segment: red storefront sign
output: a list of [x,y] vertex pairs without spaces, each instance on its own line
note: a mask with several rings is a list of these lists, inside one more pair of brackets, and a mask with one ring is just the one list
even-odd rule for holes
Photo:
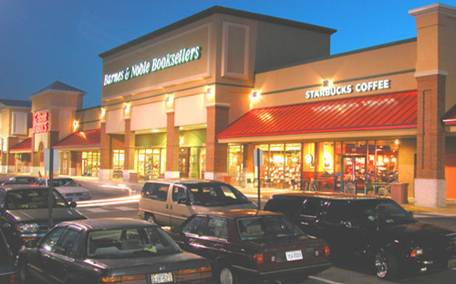
[[35,112],[33,115],[33,133],[44,133],[49,131],[49,113],[44,111],[40,112]]

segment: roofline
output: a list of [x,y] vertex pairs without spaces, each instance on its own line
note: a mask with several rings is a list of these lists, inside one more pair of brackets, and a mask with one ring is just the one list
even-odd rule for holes
[[287,68],[317,62],[331,59],[339,57],[344,56],[370,51],[383,48],[409,43],[418,41],[416,37],[409,38],[381,44],[362,48],[344,52],[318,58],[308,59],[301,62],[296,62],[277,67],[275,67],[265,70],[259,72],[255,72],[255,74],[260,74]]
[[134,45],[142,43],[150,39],[161,35],[184,26],[191,23],[217,13],[253,19],[259,21],[272,22],[278,24],[291,26],[292,27],[315,31],[328,34],[332,34],[336,32],[336,30],[330,28],[301,22],[283,18],[245,11],[221,6],[213,6],[209,8],[161,28],[132,40],[126,43],[113,48],[99,54],[100,58],[104,58],[120,51],[128,48]]
[[103,107],[100,105],[96,105],[98,106],[94,106],[82,108],[76,110],[76,112],[81,112],[93,109],[99,108]]

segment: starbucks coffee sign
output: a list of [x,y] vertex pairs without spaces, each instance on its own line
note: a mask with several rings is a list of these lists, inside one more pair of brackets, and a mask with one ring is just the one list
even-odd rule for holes
[[107,86],[124,81],[134,78],[143,76],[153,72],[155,72],[200,59],[201,55],[202,48],[198,46],[187,48],[183,48],[175,52],[165,54],[165,55],[140,62],[127,67],[117,72],[104,75],[104,81],[103,85]]
[[391,87],[391,80],[386,79],[384,80],[379,80],[362,82],[355,84],[328,86],[324,86],[319,89],[309,90],[305,92],[305,99],[315,99],[325,97],[344,95],[348,94],[357,93],[363,93],[375,91],[379,90],[390,89]]

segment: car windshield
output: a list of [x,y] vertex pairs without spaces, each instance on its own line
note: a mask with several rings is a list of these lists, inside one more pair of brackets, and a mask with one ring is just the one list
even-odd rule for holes
[[237,221],[239,234],[241,240],[254,240],[273,239],[287,237],[293,237],[303,235],[303,233],[300,229],[289,222],[285,217],[281,216],[254,216],[250,217],[245,217],[241,218]]
[[31,184],[36,183],[36,179],[32,177],[18,176],[19,177],[14,177],[8,178],[8,179],[4,181],[4,184],[10,185],[15,184]]
[[247,197],[240,192],[236,189],[226,184],[212,183],[205,183],[201,184],[187,185],[190,200],[193,205],[212,206],[222,206],[239,204],[250,203]]
[[99,230],[91,231],[88,236],[87,254],[89,258],[99,259],[102,258],[125,258],[149,256],[156,256],[179,253],[181,251],[177,244],[165,233],[162,230],[155,226],[149,226],[147,227],[110,229],[108,230]]
[[[37,189],[19,189],[11,190],[6,193],[5,200],[5,209],[10,210],[37,209],[41,209],[48,208],[48,194],[49,190],[46,188],[39,188]],[[53,208],[62,208],[67,206],[66,201],[54,190],[53,203]]]
[[405,210],[398,204],[391,200],[359,200],[349,205],[350,206],[352,213],[354,219],[358,219],[362,223],[368,222],[373,223],[379,222],[383,224],[398,224],[411,223],[416,221],[411,214]]

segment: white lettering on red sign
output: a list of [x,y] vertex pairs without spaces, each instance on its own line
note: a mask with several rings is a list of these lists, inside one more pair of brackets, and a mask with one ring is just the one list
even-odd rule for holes
[[35,112],[33,115],[33,133],[45,133],[49,131],[49,114],[50,113],[42,111],[44,112]]

